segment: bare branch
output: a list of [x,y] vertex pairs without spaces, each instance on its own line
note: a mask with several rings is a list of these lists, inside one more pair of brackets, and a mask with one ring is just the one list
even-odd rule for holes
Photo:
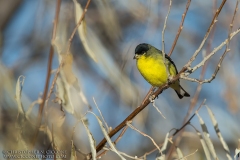
[[208,81],[208,83],[212,81],[213,80],[220,69],[222,63],[224,58],[225,58],[225,57],[227,53],[228,52],[230,51],[229,47],[231,38],[232,33],[233,35],[232,31],[234,20],[238,9],[238,5],[239,1],[237,1],[236,4],[234,12],[231,23],[229,26],[228,42],[226,43],[226,47],[224,52],[222,56],[221,56],[217,66],[214,72],[214,73],[210,79],[206,80],[207,83]]
[[127,122],[127,126],[128,126],[142,135],[149,138],[153,143],[156,148],[158,149],[161,154],[162,154],[162,152],[158,145],[157,144],[153,139],[153,138],[146,134],[140,131],[132,125],[131,126],[131,122]]
[[[122,137],[126,131],[128,127],[129,126],[125,126],[120,134],[113,143],[116,145],[117,143]],[[104,151],[100,153],[97,157],[98,158],[99,158],[107,152],[107,150],[104,150]]]
[[199,47],[195,52],[188,63],[187,64],[187,65],[185,66],[190,67],[192,62],[194,61],[196,57],[199,53],[206,41],[214,25],[217,21],[217,18],[223,7],[226,1],[227,0],[223,0],[220,6],[216,12],[212,21],[206,33],[202,42]]
[[120,134],[113,143],[116,144],[117,144],[117,143],[122,137],[128,128],[128,126],[126,126],[126,128],[125,126]]
[[109,128],[101,112],[101,111],[98,106],[96,102],[94,96],[93,98],[94,104],[95,104],[98,111],[99,112],[102,119],[108,132],[110,132]]
[[[66,56],[68,56],[69,52],[70,54],[70,49],[72,42],[74,36],[77,30],[84,18],[88,8],[90,4],[91,0],[88,0],[87,4],[86,5],[83,13],[74,29],[68,41],[68,46],[67,51],[65,55]],[[46,100],[46,106],[48,103],[48,101],[51,95],[51,94],[53,91],[54,86],[56,83],[57,78],[64,63],[65,58],[64,58],[60,61],[62,62],[58,65],[60,66],[58,67],[52,83],[51,86],[51,87]]]
[[207,99],[204,99],[198,108],[195,112],[189,119],[180,129],[175,129],[177,130],[173,133],[173,137],[174,136],[180,131],[184,128],[186,127],[184,126],[188,126],[186,125],[190,124],[190,122],[192,119],[204,104],[205,104],[206,100]]
[[180,25],[178,29],[178,31],[172,46],[170,52],[169,51],[168,56],[172,56],[171,55],[175,47],[181,32],[183,28],[183,24],[187,13],[188,11],[189,5],[190,7],[191,0],[187,0],[189,1],[187,2],[185,11],[182,15],[182,19]]
[[[167,15],[165,19],[164,26],[162,32],[162,51],[164,55],[165,53],[165,49],[164,36],[165,31],[168,17],[170,13],[172,2],[172,0],[170,0],[169,7]],[[165,56],[164,57],[165,59]]]
[[[41,124],[42,117],[42,113],[44,108],[46,97],[47,99],[47,94],[49,86],[51,74],[52,62],[53,58],[54,50],[53,44],[52,43],[50,49],[49,53],[48,62],[47,70],[47,74],[45,82],[44,90],[43,92],[42,103],[40,103],[39,108],[37,120],[37,128],[39,128]],[[51,41],[54,41],[56,37],[57,26],[58,22],[59,15],[61,4],[61,0],[57,0],[56,3],[55,17],[54,19],[53,26],[52,37]],[[39,129],[37,129],[35,135],[33,136],[32,143],[32,148],[35,145],[38,134],[39,133]]]
[[155,104],[155,101],[152,102],[154,103],[152,103],[154,107],[161,116],[165,119],[166,119],[166,118]]
[[142,106],[144,102],[148,99],[149,99],[149,98],[153,93],[155,89],[156,88],[152,86],[149,90],[141,104]]
[[[183,75],[187,76],[192,72],[193,72],[202,66],[203,66],[206,61],[209,60],[210,56],[211,57],[225,45],[227,45],[233,37],[237,35],[240,31],[240,29],[236,30],[235,32],[231,33],[229,38],[228,38],[217,47],[210,53],[205,57],[204,58],[201,62],[194,67],[192,68],[190,73],[188,72]],[[223,56],[220,58],[220,61],[221,63],[224,57]],[[229,50],[230,49],[226,50],[224,54],[222,55],[225,55],[227,51],[228,52]]]
[[194,155],[198,150],[197,148],[194,152],[189,154],[182,158],[185,159],[190,156]]
[[[119,151],[118,151],[120,154],[131,159],[136,160],[146,160],[142,158],[138,158],[137,156],[134,156],[134,157],[127,154],[123,152]],[[104,147],[102,148],[106,151],[110,150],[113,151],[111,148]]]
[[165,60],[165,48],[164,39],[164,35],[166,27],[168,17],[171,9],[172,1],[173,0],[170,0],[169,5],[169,7],[167,15],[165,19],[164,26],[162,32],[162,53],[164,64],[165,64],[168,77],[170,76],[169,72],[168,67]]
[[[205,105],[206,99],[204,99],[198,108],[192,116],[187,120],[185,124],[184,123],[180,129],[173,129],[169,131],[171,132],[172,130],[176,130],[175,131],[168,139],[172,144],[173,142],[171,141],[174,136],[181,131],[189,124],[191,125],[190,121],[191,123],[191,121],[199,110],[200,110],[203,105]],[[148,152],[147,152],[142,156],[139,158],[145,157],[150,154],[157,150],[157,148],[155,148],[153,149]],[[160,148],[163,144],[164,143],[158,145]]]

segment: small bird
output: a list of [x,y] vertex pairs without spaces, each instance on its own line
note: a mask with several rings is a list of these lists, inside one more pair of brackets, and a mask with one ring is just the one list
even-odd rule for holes
[[[168,75],[169,73],[170,78],[178,74],[177,68],[172,60],[169,56],[165,54],[165,64],[164,62],[163,55],[162,51],[150,45],[151,44],[142,43],[137,46],[135,50],[135,56],[132,58],[136,59],[136,64],[138,69],[141,74],[145,79],[149,83],[154,87],[159,87],[166,83],[168,80]],[[190,95],[184,90],[180,84],[180,79],[169,86],[173,89],[174,89],[180,99],[181,99],[185,96],[186,97],[190,97]],[[166,65],[168,69],[168,71],[167,72]]]

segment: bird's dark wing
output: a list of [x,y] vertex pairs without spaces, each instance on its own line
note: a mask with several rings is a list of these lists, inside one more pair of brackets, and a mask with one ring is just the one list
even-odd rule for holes
[[174,66],[176,71],[176,74],[178,74],[178,71],[176,66],[172,59],[166,54],[165,53],[165,58],[171,62]]

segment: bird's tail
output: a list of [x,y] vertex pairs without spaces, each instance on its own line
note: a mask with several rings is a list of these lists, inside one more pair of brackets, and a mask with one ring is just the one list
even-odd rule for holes
[[175,91],[180,99],[182,99],[184,97],[190,97],[190,94],[186,93],[188,92],[184,90],[181,85],[178,86],[180,86],[179,90],[175,90]]

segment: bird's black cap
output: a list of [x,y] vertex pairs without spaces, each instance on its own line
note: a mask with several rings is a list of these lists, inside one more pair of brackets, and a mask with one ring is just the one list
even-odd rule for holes
[[149,48],[148,44],[144,43],[140,44],[136,47],[135,51],[135,55],[136,54],[140,55],[143,54],[149,50]]

